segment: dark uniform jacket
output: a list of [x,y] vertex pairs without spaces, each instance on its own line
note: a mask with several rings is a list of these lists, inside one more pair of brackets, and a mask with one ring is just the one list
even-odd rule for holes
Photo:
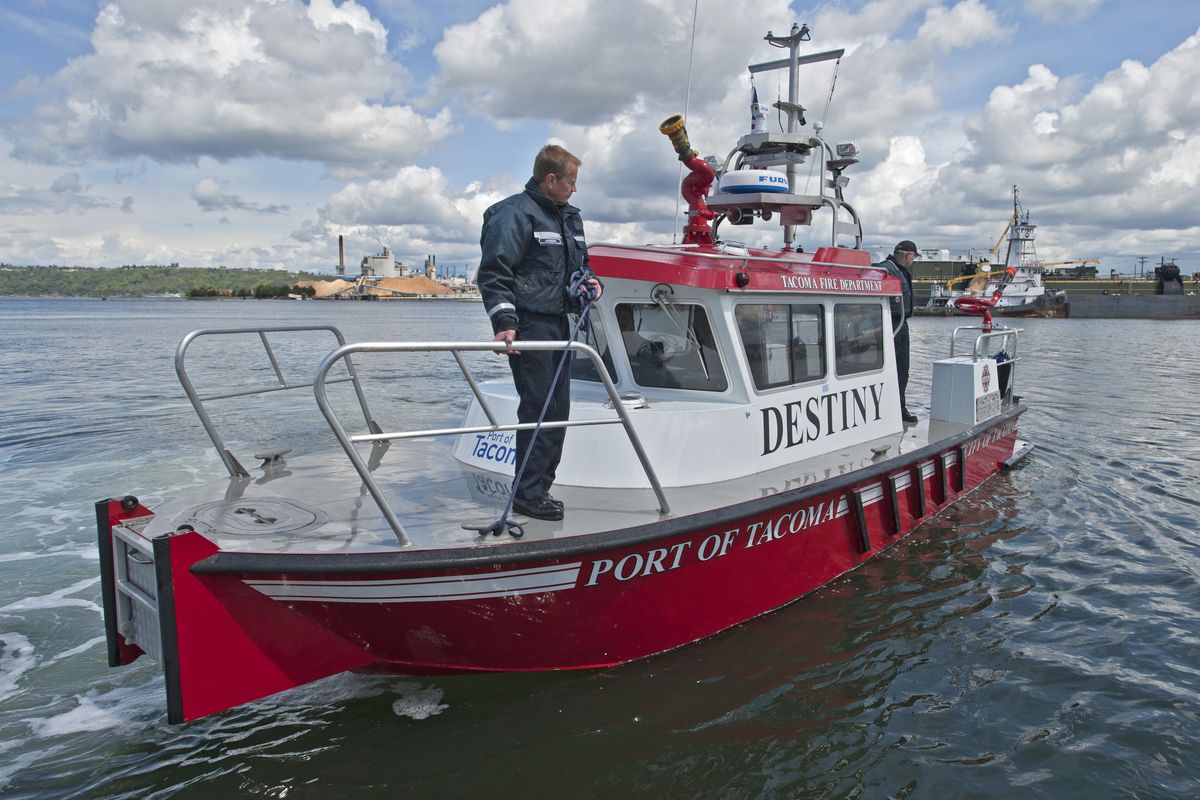
[[889,255],[885,260],[875,265],[884,269],[899,279],[902,287],[902,295],[898,298],[892,298],[891,305],[892,314],[894,323],[898,323],[901,318],[907,318],[912,317],[915,303],[915,296],[911,272],[896,261],[894,255]]
[[482,256],[477,281],[494,332],[517,328],[517,321],[522,312],[561,316],[578,310],[568,298],[567,287],[572,274],[588,265],[582,220],[579,209],[569,204],[558,206],[543,194],[532,177],[521,193],[506,198],[485,211],[481,239]]

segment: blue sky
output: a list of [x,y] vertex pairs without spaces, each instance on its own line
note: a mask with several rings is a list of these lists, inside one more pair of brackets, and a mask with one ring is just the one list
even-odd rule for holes
[[[0,262],[105,266],[145,262],[333,270],[338,234],[345,234],[350,265],[385,244],[409,264],[433,252],[441,265],[465,269],[477,263],[479,218],[486,206],[521,187],[540,144],[558,140],[584,159],[576,202],[584,210],[590,241],[669,242],[674,232],[678,166],[656,123],[684,107],[693,13],[698,14],[687,128],[701,152],[723,157],[748,125],[748,64],[779,57],[761,38],[802,21],[813,29],[812,51],[846,47],[825,125],[829,139],[855,139],[864,153],[848,187],[873,250],[910,237],[927,248],[983,248],[995,241],[1009,212],[1014,183],[1039,227],[1038,250],[1045,259],[1103,258],[1102,270],[1131,271],[1137,256],[1177,258],[1187,274],[1200,267],[1200,4],[1149,0],[888,0],[788,4],[780,0],[511,0],[506,3],[300,0],[8,0],[0,18]],[[836,68],[824,63],[802,75],[801,103],[819,118]],[[736,235],[764,245],[780,243],[778,226],[763,222]],[[787,88],[761,75],[756,87],[765,102]],[[800,240],[818,244],[823,227],[814,225]]]

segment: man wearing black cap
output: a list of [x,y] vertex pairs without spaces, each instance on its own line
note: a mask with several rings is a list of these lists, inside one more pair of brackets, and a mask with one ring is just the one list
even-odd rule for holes
[[905,398],[909,372],[909,333],[907,321],[913,314],[914,302],[914,292],[910,270],[917,254],[916,244],[909,240],[902,240],[896,245],[892,254],[878,265],[900,280],[902,291],[901,297],[892,299],[893,330],[898,329],[894,338],[902,420],[906,423],[917,423],[917,417],[908,410]]

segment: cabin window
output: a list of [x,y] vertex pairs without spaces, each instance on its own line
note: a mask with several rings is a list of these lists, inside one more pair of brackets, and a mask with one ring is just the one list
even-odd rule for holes
[[749,367],[756,389],[762,390],[795,384],[823,378],[826,372],[825,354],[824,309],[820,304],[757,304],[741,303],[735,307],[735,317]]
[[882,307],[879,303],[840,303],[835,305],[834,314],[836,369],[838,375],[848,375],[881,369],[884,362],[884,329]]
[[[600,355],[610,378],[614,383],[617,379],[616,373],[606,335],[599,321],[599,315],[593,312],[588,318],[589,323],[586,331],[581,331],[576,340],[585,343],[595,349]],[[573,351],[570,366],[570,379],[590,381],[600,383],[601,379],[595,366],[589,356]],[[570,315],[571,330],[577,323],[577,315]]]
[[670,304],[663,306],[656,304],[620,303],[614,309],[622,344],[635,381],[639,386],[720,392],[729,388],[726,374],[719,357],[714,334],[706,312],[702,306],[689,304]]

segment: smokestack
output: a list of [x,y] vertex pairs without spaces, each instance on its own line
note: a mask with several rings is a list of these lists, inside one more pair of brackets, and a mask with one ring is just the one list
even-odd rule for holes
[[338,238],[339,260],[337,274],[344,276],[345,272],[344,253],[344,240],[343,235],[339,235]]

